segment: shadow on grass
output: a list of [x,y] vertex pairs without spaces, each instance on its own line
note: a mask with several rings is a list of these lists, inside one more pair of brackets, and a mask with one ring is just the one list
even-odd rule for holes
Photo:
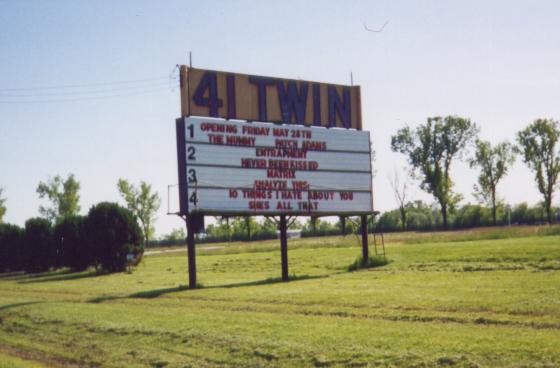
[[49,282],[63,281],[74,280],[92,277],[102,276],[103,274],[98,273],[93,270],[89,271],[84,271],[74,272],[71,270],[64,270],[62,271],[57,271],[45,273],[29,275],[27,278],[21,278],[16,281],[20,284],[38,283]]
[[[206,287],[209,288],[230,288],[252,286],[256,286],[268,284],[280,283],[284,282],[281,277],[276,277],[274,278],[269,278],[262,280],[260,280],[245,282],[234,283],[222,285],[217,285]],[[296,281],[316,279],[327,278],[331,275],[328,274],[326,275],[314,275],[316,276],[308,275],[300,275],[302,276],[293,275],[289,276],[289,281]]]
[[0,273],[0,280],[13,281],[21,279],[30,277],[30,275],[26,274],[22,271],[18,271],[16,272],[12,272]]
[[[138,292],[130,294],[126,296],[102,296],[88,300],[89,303],[100,303],[113,300],[126,299],[149,299],[156,298],[162,295],[170,294],[191,289],[186,285],[180,285],[176,287],[163,288]],[[208,289],[225,288],[246,287],[263,285],[268,284],[281,283],[283,282],[282,278],[279,277],[275,278],[270,278],[262,280],[234,283],[229,284],[208,286],[206,287],[201,284],[198,284],[196,289]],[[289,281],[297,281],[315,279],[327,278],[331,275],[318,275],[314,276],[308,275],[303,275],[299,276],[293,275],[289,277]]]
[[44,302],[38,301],[34,301],[30,302],[26,302],[14,303],[1,306],[0,307],[0,311],[3,311],[9,309],[25,306],[43,303]]
[[27,273],[23,271],[5,273],[0,275],[0,280],[12,281],[23,282],[46,277],[58,275],[68,274],[73,271],[66,269],[64,270],[49,271],[38,273]]

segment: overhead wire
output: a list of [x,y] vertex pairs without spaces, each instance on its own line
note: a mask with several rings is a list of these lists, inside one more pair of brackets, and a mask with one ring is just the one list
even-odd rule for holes
[[159,82],[144,85],[128,86],[113,88],[102,88],[96,87],[96,89],[90,90],[84,90],[70,91],[66,90],[62,91],[35,92],[31,93],[13,93],[0,91],[0,98],[15,98],[44,97],[42,96],[50,97],[74,95],[92,95],[109,93],[123,91],[148,90],[158,87],[177,87],[179,83],[172,85],[167,81],[163,82]]
[[132,80],[123,80],[119,81],[75,84],[21,88],[8,88],[0,89],[0,104],[21,104],[83,101],[115,98],[120,97],[141,95],[165,91],[172,91],[179,86],[178,80],[172,76],[165,78],[151,78]]
[[169,77],[160,77],[158,78],[151,78],[131,80],[126,80],[107,82],[97,82],[93,83],[73,84],[62,85],[44,86],[33,87],[19,88],[0,88],[0,91],[28,91],[41,90],[58,89],[79,88],[99,86],[116,85],[142,83],[153,81],[160,81],[174,79]]
[[15,104],[38,103],[64,102],[86,101],[91,100],[98,100],[129,96],[135,96],[148,94],[160,92],[165,91],[171,92],[173,90],[168,87],[161,88],[145,91],[129,93],[117,94],[101,96],[95,96],[72,98],[45,99],[43,100],[10,100],[8,101],[0,100],[0,104]]

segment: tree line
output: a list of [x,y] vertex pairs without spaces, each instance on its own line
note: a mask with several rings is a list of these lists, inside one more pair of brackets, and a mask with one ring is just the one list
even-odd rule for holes
[[41,217],[28,219],[23,229],[16,225],[2,223],[2,217],[6,211],[5,202],[0,189],[0,272],[24,271],[32,273],[43,272],[59,268],[66,267],[74,271],[81,271],[93,266],[98,272],[119,272],[139,263],[143,255],[144,245],[154,233],[155,214],[160,204],[159,196],[152,192],[151,185],[141,182],[138,188],[123,179],[119,179],[117,187],[126,204],[125,208],[116,203],[102,202],[91,207],[86,216],[80,216],[79,194],[80,184],[71,173],[65,180],[58,175],[46,182],[40,182],[37,188],[37,192],[40,198],[48,199],[49,205],[40,205],[39,210]]
[[[507,174],[517,155],[520,155],[523,161],[534,174],[537,187],[543,198],[542,206],[546,214],[546,221],[551,224],[554,219],[554,210],[552,206],[553,196],[558,184],[558,176],[560,172],[560,153],[558,147],[558,141],[560,137],[560,123],[551,119],[538,119],[516,134],[516,144],[501,142],[494,146],[489,142],[478,139],[479,127],[469,119],[456,116],[430,117],[426,122],[413,129],[407,126],[398,130],[391,138],[392,151],[404,154],[407,159],[412,177],[420,181],[420,188],[433,196],[439,207],[443,229],[449,229],[449,213],[453,212],[463,197],[454,191],[451,175],[452,162],[456,159],[466,159],[472,167],[480,170],[474,190],[476,196],[481,202],[491,208],[492,224],[498,224],[498,207],[504,203],[498,196],[497,188],[499,183]],[[399,213],[402,230],[406,230],[409,205],[406,194],[407,186],[394,177],[391,183],[399,208]],[[474,145],[474,155],[466,158],[468,145]]]
[[[488,226],[529,225],[542,224],[547,222],[547,212],[541,203],[531,207],[526,203],[521,203],[514,206],[499,204],[495,210],[491,207],[478,204],[468,204],[454,208],[448,218],[448,229],[462,229]],[[419,200],[407,202],[405,222],[403,226],[400,208],[384,212],[379,218],[374,221],[373,230],[387,232],[400,231],[404,229],[412,231],[429,231],[440,230],[444,227],[441,212],[436,203],[431,205]],[[560,208],[554,206],[551,212],[560,213]]]
[[[233,216],[227,217],[216,217],[216,223],[207,225],[203,234],[195,234],[197,243],[225,242],[238,241],[252,241],[272,239],[278,238],[278,224],[271,218],[266,217],[259,219],[249,216]],[[301,223],[298,219],[294,219],[288,223],[288,230],[299,230],[302,237],[349,234],[354,231],[353,225],[345,219],[340,218],[334,223],[314,217],[309,219],[306,223]],[[160,239],[151,241],[147,246],[163,246],[184,244],[186,235],[183,228],[176,228]]]
[[[411,182],[399,179],[398,170],[390,181],[399,208],[384,213],[381,217],[370,222],[370,229],[393,230],[424,230],[458,228],[513,223],[525,223],[554,222],[557,210],[552,205],[560,171],[560,155],[558,143],[560,136],[560,123],[551,119],[538,119],[516,134],[516,143],[502,142],[495,145],[478,138],[479,127],[469,119],[456,116],[429,117],[425,123],[413,129],[407,126],[400,129],[391,138],[391,149],[404,155],[408,161],[411,177],[418,180],[421,188],[434,197],[437,208],[419,201],[411,201],[408,194]],[[49,200],[50,206],[39,206],[39,212],[42,217],[29,220],[24,229],[2,223],[6,210],[6,200],[0,187],[0,223],[3,236],[0,240],[0,251],[6,254],[7,239],[26,239],[22,243],[41,244],[40,240],[62,231],[60,226],[69,229],[85,229],[88,216],[80,218],[79,193],[80,185],[73,175],[69,175],[65,180],[58,176],[38,185],[37,192],[40,198]],[[138,187],[120,178],[117,187],[135,224],[140,227],[141,244],[149,244],[154,235],[155,214],[159,208],[161,202],[158,194],[153,192],[149,184],[142,181]],[[257,240],[277,237],[276,224],[269,218],[258,222],[252,217],[227,218],[219,217],[216,224],[207,225],[206,234],[200,235],[198,241]],[[508,209],[498,192],[498,185],[507,174],[518,154],[533,173],[536,185],[543,198],[542,204],[530,208],[524,203]],[[464,160],[480,171],[473,192],[481,204],[459,206],[463,195],[455,192],[451,173],[452,163],[458,159]],[[343,234],[353,230],[343,217],[335,224],[311,217],[306,224],[293,223],[292,228],[301,227],[303,236]],[[58,261],[52,262],[51,268],[64,263],[62,245],[42,246],[41,250],[31,250],[35,245],[20,245],[21,249],[39,254],[58,254]],[[159,242],[163,243],[185,238],[184,231],[176,230]],[[71,234],[54,239],[53,244],[60,244],[63,238],[72,238]],[[90,264],[111,269],[90,258]],[[111,212],[118,212],[124,209],[119,207]],[[471,146],[474,154],[467,154]],[[507,212],[508,220],[504,217]]]

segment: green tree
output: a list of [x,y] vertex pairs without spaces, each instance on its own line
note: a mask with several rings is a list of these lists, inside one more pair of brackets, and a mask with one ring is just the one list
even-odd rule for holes
[[537,119],[525,129],[517,133],[518,149],[521,153],[524,161],[535,173],[535,178],[538,188],[544,199],[544,205],[547,215],[547,222],[552,223],[552,210],[551,206],[554,192],[560,171],[560,153],[557,149],[557,145],[560,137],[560,126],[558,122],[550,119]]
[[103,202],[94,206],[90,209],[84,225],[91,245],[92,258],[97,269],[100,268],[108,272],[117,272],[124,271],[129,264],[139,262],[143,254],[142,235],[140,228],[132,212],[127,209],[122,207],[115,203]]
[[55,245],[52,239],[52,226],[50,221],[44,218],[31,218],[26,221],[23,242],[23,267],[25,271],[35,273],[48,271],[49,269],[58,265],[59,261]]
[[53,230],[53,238],[60,260],[60,265],[69,267],[75,271],[86,270],[89,266],[94,265],[93,251],[90,243],[88,234],[86,234],[86,218],[82,216],[74,216],[64,218],[56,224]]
[[223,234],[225,234],[225,238],[222,234],[222,237],[226,239],[229,243],[230,242],[232,241],[232,233],[231,229],[230,220],[231,218],[228,216],[217,216],[216,219],[218,224],[221,229]]
[[185,230],[183,227],[179,227],[174,229],[168,234],[163,237],[164,242],[165,241],[172,242],[184,242],[186,238],[186,235]]
[[0,187],[0,223],[4,222],[3,221],[3,218],[7,210],[6,206],[5,205],[6,199],[2,197],[3,190],[4,189]]
[[503,142],[493,147],[489,141],[476,140],[476,148],[474,156],[470,161],[471,168],[476,167],[480,167],[480,173],[478,179],[478,184],[474,185],[475,196],[483,203],[490,205],[492,209],[492,220],[494,227],[497,222],[497,208],[500,201],[497,197],[497,186],[500,180],[507,175],[508,170],[515,160],[515,155],[511,144],[507,142]]
[[23,261],[22,257],[23,253],[22,249],[23,229],[15,225],[3,223],[0,223],[0,272],[15,271],[21,270],[23,266]]
[[313,236],[315,236],[317,232],[317,226],[319,219],[317,216],[311,216],[305,226],[305,229],[303,230],[309,230]]
[[40,198],[46,198],[52,202],[51,207],[40,206],[39,209],[40,214],[52,223],[60,220],[66,217],[77,215],[80,210],[79,202],[80,196],[79,197],[80,184],[75,178],[73,174],[69,174],[67,178],[64,180],[58,175],[44,183],[45,182],[40,182],[37,188],[37,192]]
[[119,179],[117,184],[119,192],[127,204],[127,208],[137,217],[141,224],[144,236],[145,243],[147,244],[150,238],[152,238],[155,232],[154,224],[156,219],[155,215],[159,208],[161,203],[161,201],[158,193],[152,192],[152,186],[143,181],[139,182],[141,187],[137,188],[124,179]]
[[393,191],[394,197],[397,202],[399,209],[401,221],[402,230],[406,232],[407,224],[407,217],[408,189],[409,184],[407,179],[401,181],[397,169],[395,169],[393,176],[389,176],[389,180],[391,187]]
[[477,126],[468,119],[455,116],[437,117],[428,118],[426,123],[413,130],[409,127],[402,128],[391,139],[391,147],[393,151],[402,153],[406,155],[411,166],[413,173],[418,175],[421,180],[421,188],[434,196],[440,206],[444,229],[448,228],[448,212],[462,198],[452,191],[453,185],[450,174],[451,165],[454,158],[461,155],[467,145],[476,135],[478,131]]
[[247,240],[250,241],[252,240],[252,234],[253,234],[258,231],[258,224],[254,219],[253,217],[249,216],[244,216],[243,219],[243,227],[245,230],[247,234]]
[[294,221],[290,221],[288,228],[288,229],[293,230],[299,230],[303,228],[303,224],[297,219],[292,220]]

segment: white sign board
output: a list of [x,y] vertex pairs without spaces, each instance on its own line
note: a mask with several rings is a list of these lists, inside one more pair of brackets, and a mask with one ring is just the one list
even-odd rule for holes
[[189,117],[177,120],[177,142],[178,146],[181,207],[181,213],[230,214],[271,215],[276,214],[311,215],[362,214],[373,212],[372,198],[371,150],[369,132],[334,128],[312,127],[254,122],[250,123],[212,118]]

